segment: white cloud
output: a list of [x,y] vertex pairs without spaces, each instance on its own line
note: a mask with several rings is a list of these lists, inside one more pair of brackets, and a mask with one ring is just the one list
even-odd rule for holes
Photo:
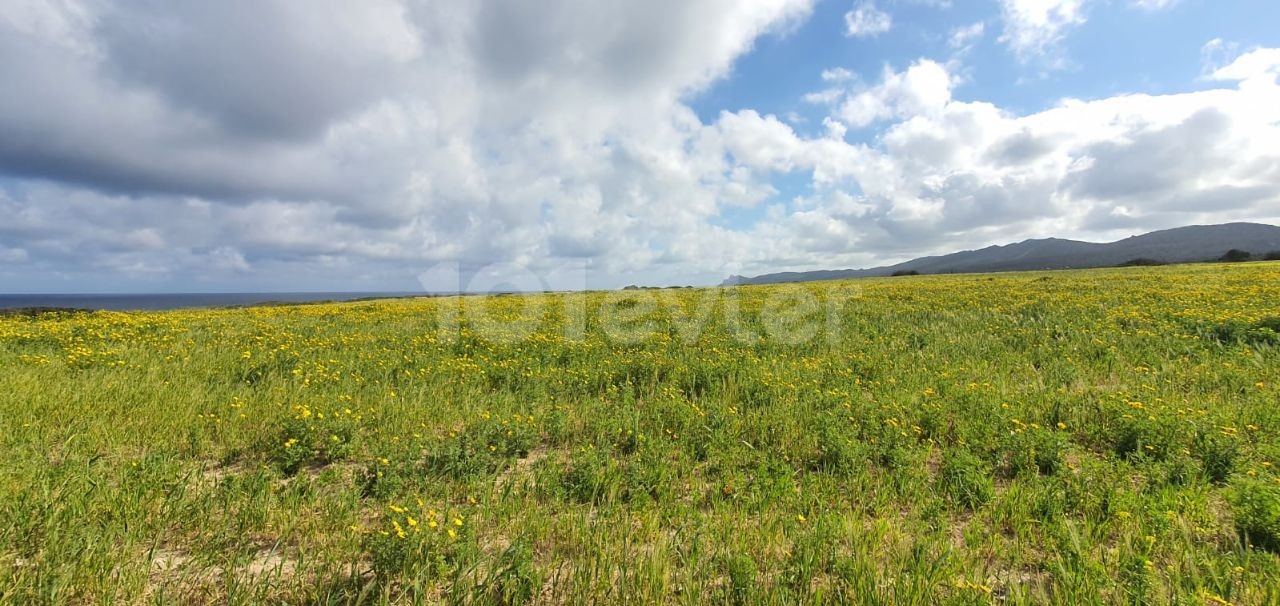
[[1248,52],[1238,57],[1229,64],[1214,71],[1212,75],[1213,79],[1225,81],[1258,81],[1261,86],[1269,86],[1280,74],[1280,49],[1262,48]]
[[851,80],[856,78],[856,75],[848,69],[838,67],[823,70],[821,73],[821,79],[826,82],[842,82]]
[[[1050,68],[1060,68],[1069,64],[1062,55],[1060,45],[1070,31],[1086,23],[1089,5],[1094,4],[1096,0],[1000,0],[1004,25],[999,41],[1007,45],[1022,62],[1038,61]],[[1132,5],[1146,11],[1155,12],[1173,7],[1180,0],[1129,0]]]
[[1200,54],[1201,58],[1201,71],[1203,76],[1211,78],[1213,73],[1239,55],[1238,43],[1224,41],[1220,38],[1214,38],[1205,43],[1201,48]]
[[[818,190],[790,214],[778,213],[771,225],[759,228],[758,239],[773,242],[768,254],[787,269],[867,265],[895,255],[905,257],[1033,237],[1057,236],[1102,239],[1176,225],[1280,218],[1280,50],[1262,49],[1243,55],[1216,73],[1229,87],[1173,95],[1128,95],[1092,100],[1067,100],[1045,111],[1019,116],[988,103],[957,101],[942,93],[949,79],[941,65],[922,59],[903,72],[887,70],[878,85],[848,89],[832,108],[834,116],[855,126],[865,124],[868,116],[893,120],[874,145],[853,145],[829,138],[802,139],[774,133],[774,140],[788,141],[786,161],[771,164],[813,171]],[[849,113],[849,104],[874,111]],[[913,80],[937,85],[911,86]],[[909,77],[913,70],[930,76]],[[849,194],[851,182],[859,193]]]
[[1071,28],[1081,25],[1086,21],[1085,8],[1086,0],[1001,0],[1004,29],[999,41],[1008,45],[1021,60],[1025,61],[1053,54],[1057,45]]
[[[6,199],[20,219],[0,228],[0,236],[30,252],[32,269],[60,264],[189,276],[226,271],[279,272],[281,267],[309,267],[316,285],[332,284],[338,274],[387,277],[376,268],[397,263],[402,277],[435,260],[552,264],[558,258],[592,256],[606,272],[639,271],[665,262],[683,271],[733,258],[717,244],[730,236],[710,222],[723,206],[757,203],[775,191],[766,181],[725,161],[720,137],[681,101],[724,75],[760,36],[787,31],[809,14],[811,0],[661,0],[655,3],[583,3],[577,0],[454,2],[382,0],[354,5],[334,1],[302,12],[290,1],[235,0],[211,5],[149,1],[134,3],[67,0],[55,3],[24,3],[0,15],[0,81],[20,83],[25,94],[0,96],[0,171],[23,181]],[[118,212],[94,226],[77,201],[90,198]]]
[[889,31],[892,26],[892,18],[890,14],[878,9],[873,0],[863,0],[851,10],[845,13],[844,18],[847,36],[856,37],[864,37],[875,36]]
[[770,170],[787,172],[793,169],[793,157],[801,141],[790,127],[771,115],[762,117],[755,110],[745,110],[738,112],[722,112],[717,124],[718,129],[724,138],[726,151],[731,154],[743,165],[754,170]]
[[933,113],[945,106],[951,99],[952,77],[944,66],[932,60],[922,60],[915,63],[902,73],[886,67],[881,83],[877,85],[846,96],[838,107],[838,117],[851,127],[860,128],[888,118],[903,117]]
[[985,35],[985,23],[980,21],[969,25],[956,28],[952,30],[948,45],[953,49],[966,49]]
[[[809,136],[776,116],[745,108],[704,123],[685,101],[727,73],[761,36],[788,31],[811,10],[809,0],[662,0],[649,4],[517,1],[339,3],[300,15],[287,0],[232,0],[217,6],[164,2],[23,2],[0,17],[0,82],[21,83],[23,94],[0,96],[0,224],[0,277],[8,284],[46,284],[45,289],[114,289],[122,278],[172,288],[413,290],[416,276],[439,260],[472,266],[501,260],[542,269],[577,260],[610,277],[601,283],[712,281],[740,271],[866,265],[892,258],[1026,236],[1107,234],[1131,228],[1280,215],[1280,124],[1276,50],[1264,49],[1212,63],[1213,89],[1186,94],[1074,100],[1029,116],[952,96],[957,65],[924,59],[864,79],[844,68],[821,73],[824,89],[810,98],[827,116],[808,116]],[[1026,37],[1028,53],[1049,49],[1084,12],[1044,12],[1059,30]],[[726,208],[764,206],[765,219],[752,226],[725,227]],[[773,180],[782,173],[810,180],[812,189],[783,201]],[[258,20],[246,29],[227,15],[236,9]],[[341,57],[317,40],[340,40]],[[960,37],[971,43],[981,29],[971,25]],[[207,81],[188,83],[195,65]]]

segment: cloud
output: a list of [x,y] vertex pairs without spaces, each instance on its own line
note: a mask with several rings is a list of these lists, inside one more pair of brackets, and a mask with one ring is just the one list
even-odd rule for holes
[[821,79],[825,82],[842,82],[851,80],[856,78],[856,74],[847,69],[838,67],[834,68],[825,69],[820,73]]
[[851,10],[845,13],[844,18],[846,28],[845,32],[848,37],[869,37],[878,35],[889,31],[892,26],[892,18],[890,14],[878,9],[872,0],[863,0]]
[[[628,271],[664,262],[725,259],[715,246],[723,231],[709,223],[722,207],[755,203],[774,191],[769,184],[725,162],[715,136],[682,101],[722,77],[759,37],[789,30],[810,14],[810,0],[660,0],[657,4],[489,1],[434,3],[392,0],[300,6],[283,0],[203,2],[65,2],[20,4],[0,17],[0,80],[21,84],[23,95],[0,95],[0,173],[26,185],[12,188],[5,201],[26,219],[7,226],[6,247],[27,249],[33,265],[89,266],[148,273],[195,274],[198,267],[275,272],[283,265],[311,266],[317,283],[338,279],[334,271],[374,276],[382,264],[399,264],[402,276],[434,261],[553,263],[556,257],[593,256],[605,271]],[[118,212],[97,227],[68,205],[89,198]]]
[[1085,0],[1001,0],[1004,29],[999,40],[1010,48],[1020,60],[1025,62],[1037,58],[1052,57],[1058,44],[1070,29],[1086,23]]
[[[277,1],[235,0],[213,3],[184,1],[144,0],[107,7],[95,22],[95,38],[110,61],[103,74],[131,88],[147,90],[164,99],[172,109],[201,115],[221,131],[249,138],[287,139],[319,137],[332,124],[397,91],[405,71],[424,52],[416,26],[408,20],[405,7],[394,0],[373,0],[352,5],[335,0],[321,0],[304,4]],[[321,15],[341,15],[342,22]]]
[[[873,260],[966,248],[1027,237],[1070,236],[1098,239],[1128,235],[1136,229],[1280,217],[1280,52],[1263,48],[1241,56],[1214,73],[1227,87],[1172,95],[1127,95],[1091,100],[1070,99],[1043,111],[1020,116],[989,103],[952,99],[947,83],[954,81],[943,65],[921,59],[903,71],[886,69],[879,83],[867,88],[854,82],[831,102],[832,117],[856,128],[873,120],[890,120],[874,144],[855,145],[828,138],[803,139],[776,132],[772,140],[787,142],[785,159],[767,165],[814,171],[816,193],[802,201],[791,215],[779,214],[761,236],[779,244],[772,252],[792,268],[868,265]],[[919,242],[930,242],[931,250],[921,250]],[[843,238],[843,249],[831,245]]]
[[915,63],[903,72],[897,72],[887,66],[879,84],[846,96],[838,107],[838,116],[844,123],[856,128],[864,127],[884,119],[905,117],[932,113],[944,107],[951,99],[952,77],[944,66],[932,60],[922,60]]
[[[826,69],[809,114],[786,120],[749,107],[701,119],[688,102],[725,75],[764,36],[786,34],[811,13],[809,0],[661,0],[656,4],[496,0],[469,3],[378,0],[356,5],[331,1],[301,13],[294,2],[64,2],[18,3],[0,17],[0,81],[21,84],[22,94],[0,96],[0,280],[50,290],[183,289],[415,289],[415,277],[439,261],[471,268],[502,261],[548,271],[567,262],[584,262],[605,286],[637,282],[715,282],[728,273],[860,265],[1027,236],[1109,235],[1136,227],[1280,216],[1280,125],[1277,51],[1266,48],[1213,60],[1207,89],[1184,94],[1071,100],[1029,115],[955,96],[958,65],[924,58],[861,76],[845,68]],[[1077,17],[1050,10],[1044,14],[1065,24],[1056,33],[1027,37],[1029,53],[1051,48]],[[955,32],[971,44],[980,27]]]
[[16,264],[26,262],[29,257],[25,250],[18,248],[14,248],[0,247],[0,263],[9,264]]
[[[1037,62],[1048,68],[1055,69],[1067,66],[1068,62],[1061,52],[1061,43],[1072,30],[1086,24],[1088,8],[1096,0],[1000,0],[1004,25],[999,41],[1007,46],[1022,63]],[[1133,6],[1151,13],[1174,7],[1180,0],[1129,0]]]
[[1223,81],[1255,81],[1264,86],[1270,85],[1280,74],[1280,49],[1262,48],[1245,53],[1227,65],[1215,70],[1212,75],[1213,79]]
[[793,156],[801,141],[789,126],[771,115],[762,117],[755,110],[744,110],[739,112],[722,112],[717,127],[724,139],[726,151],[745,167],[755,170],[788,172],[794,168]]
[[949,40],[949,46],[953,49],[959,50],[966,49],[970,47],[984,36],[985,32],[985,23],[980,21],[969,25],[956,28],[952,30]]
[[1204,44],[1200,51],[1202,76],[1212,80],[1212,74],[1226,64],[1232,61],[1239,56],[1239,44],[1232,42],[1227,42],[1220,38],[1214,38]]

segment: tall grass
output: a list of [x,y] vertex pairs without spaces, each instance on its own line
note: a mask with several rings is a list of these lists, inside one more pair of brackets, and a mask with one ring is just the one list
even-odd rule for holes
[[1246,264],[877,280],[731,289],[427,299],[243,309],[0,317],[0,603],[456,603],[1269,604],[1280,602],[1280,338],[1280,265]]

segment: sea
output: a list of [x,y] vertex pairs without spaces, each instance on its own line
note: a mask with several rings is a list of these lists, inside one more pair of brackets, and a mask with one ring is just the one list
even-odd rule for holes
[[0,294],[0,309],[31,308],[53,308],[125,311],[151,311],[196,308],[231,307],[273,304],[350,301],[364,299],[429,296],[424,292],[293,292],[289,293],[165,293],[143,294]]

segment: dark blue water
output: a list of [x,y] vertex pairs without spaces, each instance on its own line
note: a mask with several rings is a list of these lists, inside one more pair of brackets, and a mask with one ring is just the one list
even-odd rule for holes
[[123,311],[138,310],[167,310],[174,309],[254,305],[270,303],[299,303],[329,301],[346,301],[369,298],[385,298],[411,296],[424,296],[428,293],[392,292],[303,292],[299,293],[175,293],[153,294],[0,294],[0,309],[42,307]]

